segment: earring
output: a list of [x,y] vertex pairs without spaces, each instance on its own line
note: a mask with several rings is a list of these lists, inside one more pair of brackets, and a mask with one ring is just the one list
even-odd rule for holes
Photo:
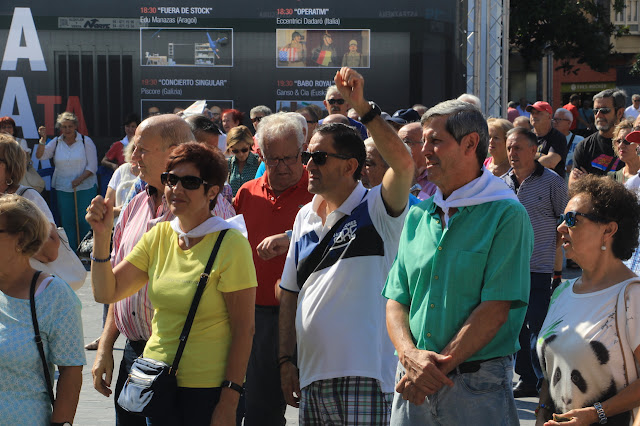
[[600,251],[606,251],[606,246],[603,244],[600,249],[602,250]]
[[11,186],[13,183],[13,181],[10,177],[9,179],[5,181],[5,182],[7,186]]

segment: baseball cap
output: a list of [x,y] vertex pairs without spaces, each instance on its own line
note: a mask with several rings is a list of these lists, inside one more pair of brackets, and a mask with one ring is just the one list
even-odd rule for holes
[[405,124],[418,121],[420,120],[420,116],[418,112],[411,108],[405,109],[397,110],[387,121],[392,121],[399,124]]
[[553,111],[549,103],[542,101],[538,101],[533,104],[534,105],[529,105],[526,107],[526,111],[531,113],[532,109],[534,109],[538,111],[545,111],[552,115],[553,115]]
[[633,131],[626,136],[625,138],[627,142],[633,143],[640,144],[640,131],[636,131],[638,130],[634,131]]

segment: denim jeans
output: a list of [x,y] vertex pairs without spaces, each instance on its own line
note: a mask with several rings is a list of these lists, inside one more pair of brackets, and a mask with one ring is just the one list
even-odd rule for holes
[[[401,394],[395,393],[393,402],[390,426],[455,425],[472,425],[476,426],[489,425],[517,426],[519,422],[515,402],[512,391],[512,380],[513,376],[512,357],[508,356],[481,363],[480,370],[474,373],[466,373],[462,374],[455,370],[447,375],[454,383],[454,387],[444,386],[434,394],[426,398],[423,404],[415,405],[403,399]],[[396,377],[396,383],[404,376],[405,370],[399,362]]]
[[116,426],[145,426],[146,422],[145,418],[140,416],[129,413],[120,407],[117,402],[119,396],[131,370],[131,367],[136,358],[142,355],[147,341],[131,341],[127,339],[125,346],[123,355],[119,370],[114,393],[114,401],[116,413]]
[[547,313],[551,294],[551,274],[539,273],[531,273],[531,287],[529,301],[524,323],[520,332],[519,341],[521,348],[516,354],[515,371],[520,377],[521,381],[530,386],[535,386],[540,391],[543,379],[543,374],[537,354],[536,347],[539,332],[542,326]]

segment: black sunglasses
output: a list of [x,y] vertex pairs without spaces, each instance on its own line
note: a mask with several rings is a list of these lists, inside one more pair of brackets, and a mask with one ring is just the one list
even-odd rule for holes
[[262,118],[263,120],[264,116],[257,116],[259,117],[255,117],[250,120],[254,123],[259,122]]
[[319,166],[324,165],[326,162],[328,157],[332,157],[342,159],[350,159],[355,157],[339,154],[329,153],[321,151],[311,152],[303,151],[301,154],[302,164],[307,165],[310,159],[313,159],[314,163]]
[[237,154],[241,152],[243,153],[247,153],[249,150],[249,148],[244,148],[240,149],[231,149],[231,150],[233,154]]
[[161,174],[161,183],[166,186],[168,186],[174,190],[177,185],[179,181],[182,185],[185,190],[194,190],[198,189],[202,185],[208,185],[208,183],[199,177],[190,175],[184,176],[178,176],[172,173],[166,172]]
[[576,224],[576,220],[577,216],[581,216],[595,222],[604,222],[604,220],[596,216],[591,214],[574,211],[570,211],[560,215],[556,224],[561,225],[564,221],[568,228],[574,227]]
[[337,104],[339,105],[343,105],[345,102],[345,100],[343,99],[330,99],[326,101],[331,105]]
[[599,113],[605,114],[605,115],[610,113],[612,110],[612,108],[608,108],[607,107],[603,108],[594,108],[593,111],[594,116],[598,114]]
[[619,144],[627,145],[627,146],[632,144],[632,142],[630,142],[623,138],[618,138],[613,140],[614,143]]

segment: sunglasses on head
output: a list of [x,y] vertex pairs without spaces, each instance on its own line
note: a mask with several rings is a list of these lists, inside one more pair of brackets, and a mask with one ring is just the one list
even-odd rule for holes
[[595,222],[604,222],[601,218],[591,214],[574,211],[570,211],[560,215],[556,224],[560,225],[564,222],[568,228],[575,227],[576,223],[577,216],[581,216]]
[[231,151],[233,154],[237,154],[241,152],[243,153],[247,153],[249,150],[249,148],[245,148],[247,147],[240,149],[231,149]]
[[598,113],[607,114],[611,112],[613,108],[609,108],[605,107],[606,108],[594,108],[593,110],[594,116],[598,114]]
[[181,183],[183,188],[187,190],[194,190],[198,189],[202,185],[208,185],[208,183],[199,177],[190,175],[184,176],[178,176],[172,173],[166,172],[161,174],[161,183],[166,186],[168,186],[174,190],[177,185],[179,181]]
[[332,157],[341,159],[345,159],[355,158],[350,156],[339,154],[329,153],[321,151],[310,152],[305,151],[301,153],[302,164],[307,165],[309,160],[313,159],[314,163],[319,166],[324,165],[326,162],[328,157]]
[[345,102],[345,100],[343,99],[330,99],[326,101],[331,105],[337,104],[339,105],[343,105]]

